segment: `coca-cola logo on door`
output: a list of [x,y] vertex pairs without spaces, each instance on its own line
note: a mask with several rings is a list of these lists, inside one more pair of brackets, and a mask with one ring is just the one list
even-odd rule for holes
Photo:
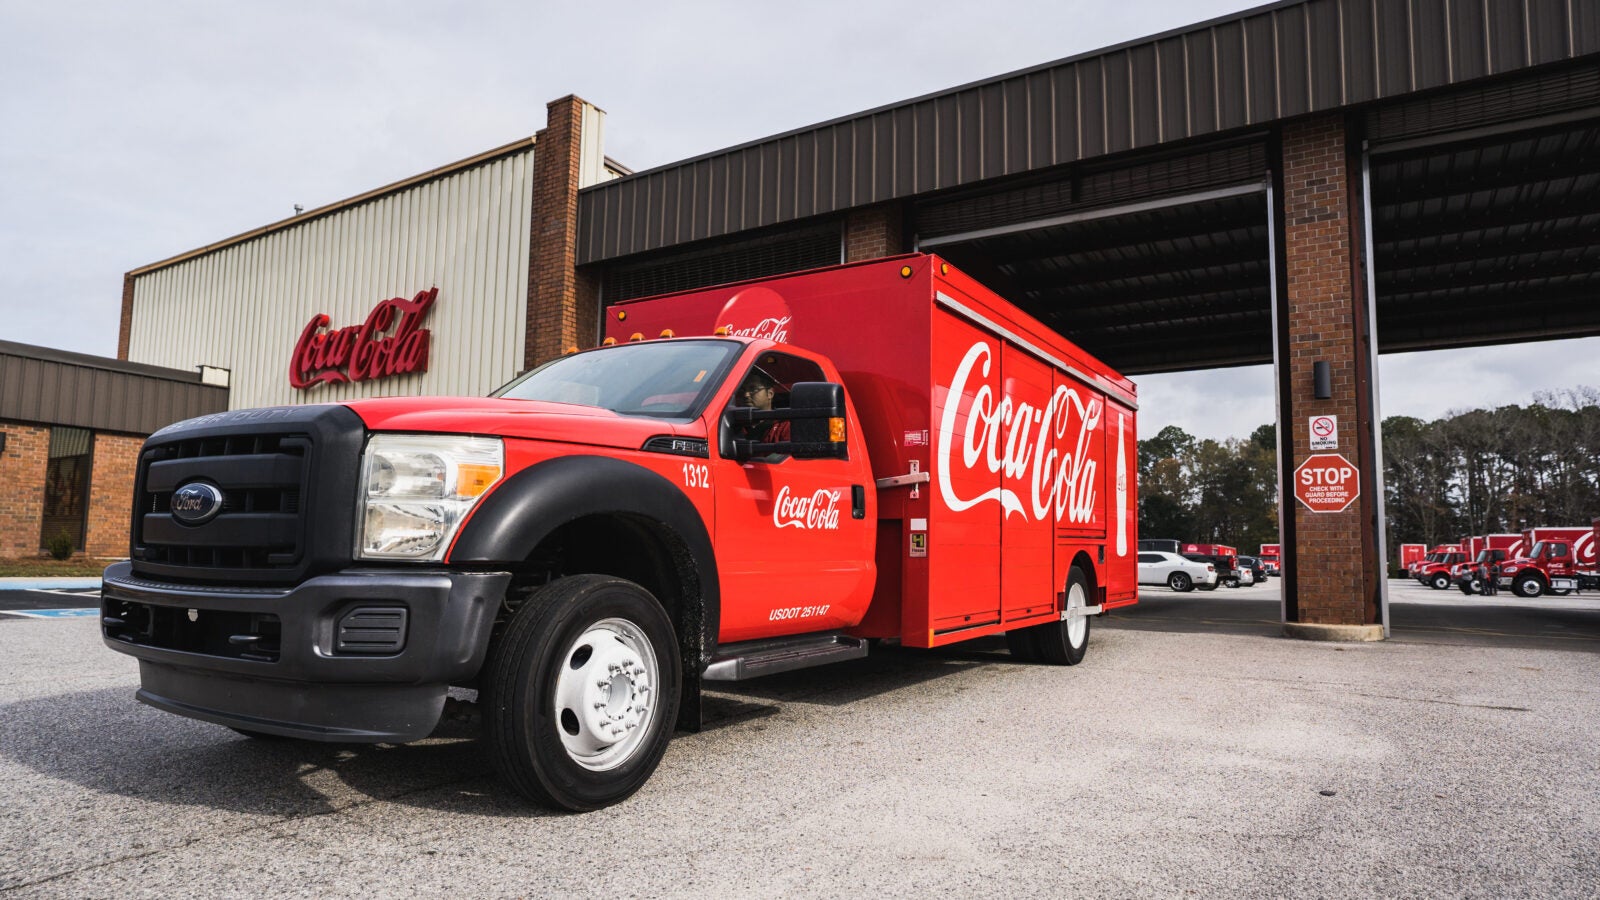
[[[986,502],[998,502],[1007,516],[1016,514],[1039,521],[1092,522],[1096,507],[1097,461],[1091,458],[1091,437],[1102,427],[1103,407],[1099,397],[1084,398],[1073,388],[1058,386],[1043,409],[1008,396],[996,397],[991,385],[982,384],[973,391],[969,386],[975,368],[981,378],[988,378],[994,351],[983,340],[970,346],[951,378],[937,437],[939,489],[945,503],[957,513]],[[957,469],[1001,475],[1000,485],[975,496],[961,497],[951,478]],[[964,415],[965,427],[958,435],[957,426]]]
[[777,342],[788,342],[792,313],[781,295],[768,287],[751,287],[739,292],[729,299],[715,319],[715,330],[732,336],[768,339]]
[[295,346],[289,373],[291,385],[297,389],[305,389],[321,383],[357,382],[403,374],[427,371],[431,333],[421,325],[437,298],[438,288],[418,292],[412,300],[396,297],[377,303],[362,324],[326,330],[332,319],[327,314],[316,314],[305,326]]

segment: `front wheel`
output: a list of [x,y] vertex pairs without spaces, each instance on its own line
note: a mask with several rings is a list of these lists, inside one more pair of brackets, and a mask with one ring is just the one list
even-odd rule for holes
[[1193,589],[1193,584],[1192,580],[1188,574],[1183,572],[1173,572],[1169,577],[1168,584],[1171,589],[1178,592],[1187,592]]
[[1519,596],[1529,599],[1537,598],[1544,592],[1543,584],[1537,576],[1527,575],[1516,579],[1513,584],[1514,592]]
[[488,700],[484,710],[486,742],[494,769],[523,796],[536,802],[576,811],[593,810],[619,802],[637,791],[657,768],[671,737],[678,706],[681,666],[675,633],[666,612],[650,593],[633,582],[607,576],[583,575],[560,579],[539,590],[519,607],[493,649],[486,669]]
[[1444,590],[1448,588],[1450,581],[1449,577],[1444,573],[1437,573],[1430,578],[1429,583],[1432,588],[1436,590]]

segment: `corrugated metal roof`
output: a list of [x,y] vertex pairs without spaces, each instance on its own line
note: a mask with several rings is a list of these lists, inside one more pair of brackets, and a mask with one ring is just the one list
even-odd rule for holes
[[1600,12],[1593,3],[1562,0],[1291,0],[819,124],[591,187],[580,194],[579,265],[1038,170],[1115,153],[1263,125],[1283,119],[1398,97],[1600,52]]
[[188,372],[0,340],[0,420],[26,422],[146,435],[174,422],[228,409],[228,389],[201,383],[199,372]]

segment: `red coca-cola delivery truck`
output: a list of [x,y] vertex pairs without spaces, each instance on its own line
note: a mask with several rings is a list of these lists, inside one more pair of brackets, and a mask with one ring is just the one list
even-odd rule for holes
[[915,255],[615,305],[605,311],[606,345],[540,365],[489,398],[395,398],[229,412],[178,423],[150,437],[138,461],[130,560],[107,568],[102,597],[105,644],[139,659],[143,702],[247,733],[340,742],[410,742],[433,731],[451,685],[479,689],[488,754],[500,774],[525,797],[570,809],[593,809],[628,797],[654,772],[675,725],[697,729],[701,686],[863,656],[874,638],[925,649],[1002,633],[1022,660],[1071,665],[1084,658],[1093,614],[1137,601],[1135,385],[935,256]]
[[1268,576],[1281,576],[1281,545],[1276,543],[1270,544],[1260,544],[1259,557]]
[[1521,537],[1526,552],[1501,564],[1499,583],[1524,598],[1535,598],[1546,592],[1559,596],[1578,590],[1599,587],[1600,571],[1596,557],[1596,533],[1592,527],[1542,527],[1523,530]]
[[1401,569],[1406,571],[1409,576],[1412,566],[1426,556],[1427,548],[1425,544],[1415,543],[1403,543],[1398,546],[1400,565]]
[[1465,557],[1465,552],[1460,544],[1439,544],[1427,552],[1423,557],[1408,568],[1408,575],[1424,583],[1428,583],[1422,572],[1429,567],[1450,560],[1453,554],[1456,558],[1450,564],[1462,561]]

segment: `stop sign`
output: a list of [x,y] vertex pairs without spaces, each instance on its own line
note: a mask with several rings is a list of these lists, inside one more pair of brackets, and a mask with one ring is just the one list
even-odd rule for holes
[[1312,512],[1342,512],[1359,496],[1359,471],[1340,454],[1314,454],[1305,459],[1294,471],[1294,496]]

